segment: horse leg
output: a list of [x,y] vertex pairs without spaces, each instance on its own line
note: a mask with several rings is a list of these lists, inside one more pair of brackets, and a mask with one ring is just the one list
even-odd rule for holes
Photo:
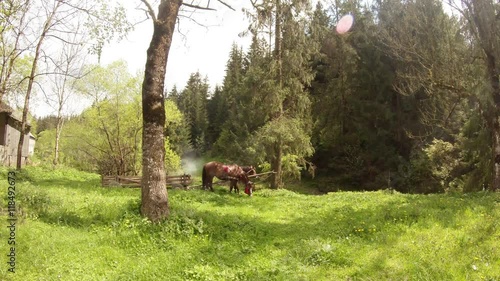
[[202,170],[202,189],[205,190],[206,190],[208,182],[207,183],[208,176],[206,172],[206,167],[204,166]]
[[[210,191],[214,191],[213,188],[213,175],[212,177],[208,176],[204,173],[203,182],[203,190],[207,190],[210,189]],[[202,171],[205,172],[205,171],[206,170]]]
[[239,190],[237,184],[237,180],[232,179],[231,181],[230,179],[230,194],[234,188],[235,193],[239,193]]

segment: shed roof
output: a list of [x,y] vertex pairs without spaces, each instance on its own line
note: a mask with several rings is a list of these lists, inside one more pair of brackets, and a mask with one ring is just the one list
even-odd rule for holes
[[[22,122],[22,114],[21,112],[17,112],[11,107],[2,101],[0,101],[0,113],[5,113],[15,120],[19,122]],[[31,127],[31,125],[29,121],[28,121],[26,125],[29,127]]]
[[10,114],[14,112],[14,110],[8,105],[3,102],[0,102],[0,113],[4,113],[3,112]]

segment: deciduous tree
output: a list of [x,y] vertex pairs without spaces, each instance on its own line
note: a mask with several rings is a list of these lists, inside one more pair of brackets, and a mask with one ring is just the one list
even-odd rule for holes
[[22,79],[22,73],[17,72],[15,66],[22,57],[23,52],[27,51],[27,46],[25,46],[21,43],[24,37],[29,19],[27,19],[29,10],[31,4],[29,0],[25,0],[21,1],[4,1],[0,2],[0,50],[2,55],[0,59],[0,100],[4,101],[4,96],[20,86]]
[[454,6],[460,10],[467,21],[471,33],[473,37],[477,41],[482,54],[488,86],[486,92],[489,100],[484,109],[486,122],[490,131],[492,143],[491,155],[492,179],[488,187],[492,190],[496,190],[500,189],[500,5],[498,1],[488,0],[461,0],[462,7]]
[[[51,60],[49,49],[51,46],[47,42],[63,41],[68,38],[63,35],[72,33],[76,34],[82,30],[75,29],[75,22],[88,24],[86,26],[92,28],[93,39],[96,39],[94,46],[98,53],[104,42],[111,39],[116,32],[120,32],[129,29],[129,25],[123,20],[123,9],[107,9],[115,11],[110,18],[102,15],[102,11],[97,9],[104,7],[110,8],[107,2],[101,1],[83,1],[67,0],[53,1],[44,0],[40,1],[27,1],[23,2],[15,1],[9,1],[6,3],[22,3],[21,16],[17,15],[19,19],[20,26],[15,33],[15,38],[13,46],[13,50],[24,50],[32,59],[30,70],[28,76],[23,78],[28,82],[24,94],[24,102],[21,126],[21,131],[17,154],[17,169],[21,169],[22,155],[22,149],[27,128],[27,120],[32,93],[39,77],[45,74],[40,68],[39,63],[41,59]],[[104,30],[108,38],[101,37],[95,34]],[[14,52],[10,59],[19,57],[20,52]],[[30,28],[26,30],[26,22],[30,22]],[[7,73],[13,64],[7,65]],[[9,81],[5,80],[2,84],[6,86]],[[84,44],[80,42],[69,42],[76,44]],[[21,41],[24,44],[18,46]],[[81,39],[77,35],[75,38]],[[106,26],[102,25],[106,22]]]
[[[146,7],[146,11],[153,23],[153,33],[151,42],[147,52],[147,58],[142,93],[143,117],[143,162],[141,214],[154,222],[167,218],[169,214],[169,206],[166,188],[166,176],[164,166],[165,148],[164,129],[165,125],[164,90],[165,75],[168,56],[181,4],[189,8],[211,10],[210,1],[203,7],[190,3],[185,3],[181,0],[161,0],[158,7],[158,14],[154,11],[150,1],[141,0]],[[223,0],[217,1],[227,6]]]

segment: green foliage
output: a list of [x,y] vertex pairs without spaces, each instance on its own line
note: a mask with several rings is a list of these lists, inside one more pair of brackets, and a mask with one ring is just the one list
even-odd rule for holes
[[[305,89],[311,82],[314,75],[309,61],[318,54],[319,42],[311,39],[306,33],[310,29],[310,21],[311,17],[310,8],[307,1],[262,1],[254,5],[254,10],[247,13],[251,20],[250,30],[253,36],[252,45],[247,56],[248,64],[245,68],[244,88],[239,91],[247,94],[241,94],[237,100],[243,103],[252,105],[253,111],[257,110],[259,114],[256,119],[254,114],[240,114],[245,117],[236,120],[246,120],[235,123],[251,132],[254,136],[250,144],[252,152],[258,152],[256,156],[259,162],[269,162],[276,173],[273,177],[271,184],[275,189],[281,186],[283,177],[282,170],[288,175],[298,176],[298,165],[303,165],[307,157],[312,155],[313,148],[310,144],[311,124],[310,114],[311,102],[309,94]],[[292,146],[286,133],[289,128],[299,139]],[[283,162],[283,157],[287,157],[286,167]],[[236,135],[240,135],[236,129],[231,131]],[[271,35],[262,35],[270,31]]]
[[[299,194],[286,190],[257,190],[252,197],[229,194],[226,188],[216,187],[216,192],[169,190],[169,198],[172,205],[170,220],[153,224],[139,215],[140,189],[100,188],[99,176],[70,169],[49,169],[41,167],[29,167],[18,174],[16,200],[19,218],[17,223],[16,250],[17,259],[15,280],[61,279],[68,280],[156,280],[168,276],[169,280],[424,280],[495,280],[500,278],[500,251],[497,246],[500,233],[497,222],[500,218],[500,213],[497,207],[500,197],[498,193],[483,192],[464,194],[411,195],[394,192],[340,192],[316,196]],[[2,270],[0,278],[7,280],[13,276]],[[5,181],[7,169],[1,168],[0,178]],[[8,228],[1,228],[0,234],[7,238]],[[2,196],[2,204],[6,205],[6,196]]]
[[[53,159],[55,143],[55,129],[51,129],[49,130],[45,130],[41,132],[38,134],[38,138],[36,143],[35,156],[39,158],[40,159],[47,159],[47,163],[48,162],[52,161],[49,159]],[[60,159],[63,159],[63,155],[60,155]]]
[[206,138],[207,130],[208,126],[207,107],[208,90],[209,86],[206,78],[202,78],[200,73],[199,72],[191,74],[191,75],[184,90],[179,94],[177,106],[184,115],[189,126],[190,140],[190,144],[197,153],[202,152],[206,150],[208,144]]
[[459,191],[462,187],[462,183],[460,179],[454,175],[459,165],[460,156],[457,149],[451,143],[436,139],[421,151],[415,152],[410,156],[410,161],[399,165],[397,174],[393,183],[397,190],[404,192],[419,193],[430,193],[450,191]]
[[244,64],[248,62],[239,46],[233,45],[228,60],[222,89],[217,89],[209,103],[212,113],[209,112],[209,126],[212,130],[213,134],[212,138],[216,139],[212,149],[215,154],[232,162],[250,164],[255,163],[255,158],[252,157],[247,150],[251,145],[250,140],[250,136],[256,128],[262,125],[262,114],[254,114],[259,110],[255,103],[255,89],[246,85],[250,70],[246,68],[252,67]]
[[169,144],[173,151],[178,155],[182,155],[186,152],[191,150],[191,146],[189,142],[189,128],[188,123],[185,118],[183,113],[179,110],[175,102],[171,99],[165,100],[166,123],[165,136],[169,139]]
[[181,167],[180,165],[181,163],[181,159],[179,155],[171,148],[171,143],[168,137],[165,141],[165,169],[167,173],[174,173],[180,171]]
[[88,30],[90,36],[93,40],[90,50],[91,54],[96,54],[100,59],[104,45],[110,43],[113,39],[117,38],[120,40],[126,37],[127,33],[133,30],[133,23],[128,22],[126,10],[121,4],[114,5],[107,1],[96,1],[93,6],[93,9],[88,13],[88,17],[85,26]]
[[248,163],[248,158],[245,152],[245,148],[248,140],[243,140],[239,137],[235,133],[228,129],[223,129],[213,147],[213,153],[225,159],[230,162],[241,163]]
[[[470,51],[465,35],[462,31],[458,20],[445,13],[441,3],[435,0],[410,2],[388,0],[379,2],[371,7],[359,5],[351,1],[337,1],[329,20],[326,20],[327,13],[318,5],[313,18],[317,26],[311,30],[311,36],[322,43],[321,54],[315,57],[313,63],[316,74],[312,87],[314,127],[312,141],[316,151],[313,161],[318,167],[318,174],[332,176],[338,184],[355,189],[378,189],[390,186],[405,192],[430,192],[441,191],[446,188],[461,188],[464,173],[468,169],[459,150],[459,134],[468,118],[470,106],[476,102],[471,98],[477,74],[476,63],[469,61]],[[342,37],[328,27],[347,11],[351,12],[356,20],[352,32]],[[432,143],[435,138],[451,144],[455,149],[447,150]],[[438,168],[439,163],[447,163],[447,168]],[[426,22],[435,23],[430,30]]]
[[438,180],[440,184],[443,188],[447,188],[445,181],[450,178],[452,172],[458,164],[458,158],[454,154],[455,148],[451,143],[440,140],[435,139],[430,145],[423,150],[427,156],[429,160],[433,176]]
[[25,21],[26,15],[29,11],[31,5],[22,1],[1,1],[0,6],[0,50],[2,54],[2,62],[0,65],[0,100],[5,101],[16,97],[26,85],[27,82],[25,78],[31,69],[33,58],[29,56],[24,55],[25,47],[20,45],[24,35]]
[[439,181],[433,176],[432,169],[429,158],[423,151],[415,151],[410,157],[410,162],[402,161],[398,167],[397,173],[393,182],[394,187],[399,191],[413,193],[423,193],[442,192],[443,190],[439,184]]
[[[228,56],[223,84],[210,93],[208,82],[200,73],[193,73],[183,91],[173,88],[165,103],[167,114],[165,133],[168,171],[178,170],[179,155],[201,154],[208,158],[245,165],[260,166],[263,171],[283,171],[283,175],[271,177],[274,188],[285,178],[289,184],[304,175],[305,169],[317,167],[316,174],[329,186],[321,186],[321,190],[375,190],[390,188],[403,192],[422,193],[453,191],[476,191],[491,187],[494,120],[496,115],[489,81],[484,79],[488,71],[483,61],[475,58],[484,56],[483,44],[474,36],[477,23],[463,18],[473,15],[466,8],[460,16],[451,16],[440,1],[432,0],[413,1],[384,0],[368,5],[354,1],[335,1],[325,6],[319,1],[313,12],[307,1],[266,0],[255,2],[252,10],[245,11],[251,23],[248,32],[253,38],[248,52],[234,44]],[[94,107],[67,123],[68,132],[62,141],[62,156],[65,164],[87,170],[117,170],[132,174],[140,171],[140,144],[135,137],[140,134],[140,108],[137,94],[140,90],[140,77],[130,77],[123,63],[118,62],[106,68],[96,68],[78,89],[94,99]],[[348,34],[338,35],[333,27],[344,13],[350,13],[356,18],[353,28]],[[53,132],[47,131],[40,135],[38,159],[50,159]],[[119,31],[112,25],[94,35],[105,37]],[[119,23],[125,16],[121,9],[114,20]],[[495,30],[496,25],[485,25],[487,29]],[[44,121],[38,127],[50,128]],[[111,9],[103,15],[109,18]],[[491,16],[491,10],[482,12]],[[88,138],[82,133],[97,137]]]
[[[71,134],[79,140],[79,143],[71,142],[71,149],[75,151],[80,151],[88,155],[86,158],[88,164],[94,157],[97,170],[103,174],[137,174],[140,169],[140,155],[141,129],[142,125],[141,118],[141,111],[139,99],[137,97],[135,102],[125,103],[117,96],[114,101],[104,101],[96,105],[82,114],[81,123],[72,129],[69,125],[66,129],[67,134]],[[79,132],[74,130],[80,126]]]
[[478,112],[473,112],[468,120],[465,124],[462,131],[459,144],[462,152],[462,159],[465,163],[464,168],[460,172],[460,176],[465,176],[465,182],[463,186],[463,191],[478,191],[488,186],[492,178],[491,166],[493,165],[491,157],[491,134],[487,128],[486,121],[480,116]]
[[[65,165],[102,174],[139,174],[141,170],[142,158],[142,115],[140,91],[140,76],[130,76],[124,62],[119,61],[104,67],[94,67],[92,72],[82,80],[78,81],[77,89],[83,94],[93,98],[95,103],[80,115],[66,120],[60,146],[60,161]],[[179,155],[185,148],[185,134],[183,135],[185,124],[183,115],[171,101],[167,101],[165,106],[167,115],[166,128],[167,139],[166,145],[166,169],[170,172],[178,171],[180,167],[180,159]],[[55,131],[53,129],[40,132],[36,153],[37,157],[47,162],[53,159],[55,135]],[[175,145],[171,145],[172,141],[175,141]]]
[[48,130],[55,129],[57,124],[57,117],[52,115],[50,115],[48,116],[42,117],[37,119],[38,126],[37,127],[34,134],[37,135],[43,131]]
[[267,155],[272,154],[274,150],[273,146],[278,140],[281,142],[283,150],[283,165],[284,177],[291,177],[300,178],[300,172],[302,168],[306,166],[305,158],[311,156],[314,150],[310,142],[309,136],[305,133],[304,126],[300,119],[294,118],[288,118],[283,116],[268,123],[258,130],[256,131],[252,142],[255,147],[262,147],[268,150],[257,150],[259,162],[264,162]]

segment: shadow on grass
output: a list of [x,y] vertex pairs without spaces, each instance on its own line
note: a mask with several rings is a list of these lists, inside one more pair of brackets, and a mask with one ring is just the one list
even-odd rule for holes
[[84,228],[104,226],[110,226],[114,223],[123,220],[123,218],[129,214],[139,215],[137,204],[137,200],[129,200],[128,203],[110,208],[103,208],[96,205],[88,207],[86,212],[81,210],[72,210],[72,209],[53,207],[58,202],[50,202],[51,206],[49,207],[32,207],[29,209],[36,212],[37,219],[48,224],[64,225],[66,226],[78,228]]
[[[37,185],[29,184],[20,184],[17,191],[18,205],[23,211],[24,216],[36,219],[49,224],[63,225],[80,228],[86,228],[92,226],[104,226],[120,220],[127,213],[138,213],[140,201],[139,193],[135,191],[124,192],[122,188],[107,188],[95,187],[91,183],[69,180],[53,180],[43,180],[38,182]],[[138,196],[134,199],[136,192]]]
[[[390,200],[377,204],[353,201],[339,206],[332,207],[324,214],[316,217],[310,216],[305,220],[291,222],[291,229],[302,229],[302,239],[307,237],[333,241],[354,241],[373,249],[373,251],[352,253],[359,256],[358,260],[363,261],[356,274],[360,276],[369,276],[375,272],[385,272],[391,274],[386,262],[394,256],[394,249],[404,250],[408,256],[402,255],[403,259],[399,261],[402,276],[410,276],[419,272],[408,272],[406,266],[418,270],[424,269],[433,276],[451,280],[458,275],[452,275],[453,271],[446,267],[444,263],[454,261],[453,257],[445,256],[440,257],[439,246],[441,242],[447,251],[455,253],[454,257],[459,257],[465,252],[474,252],[477,247],[489,239],[499,235],[494,219],[487,221],[473,219],[488,213],[497,208],[500,196],[494,193],[477,193],[460,195],[395,195],[394,200]],[[422,251],[431,251],[433,260],[423,258],[427,254]],[[411,237],[415,239],[422,237],[426,241],[405,241]],[[460,242],[460,236],[468,237],[467,244]],[[480,225],[481,230],[473,226]],[[385,252],[377,249],[387,249]],[[439,236],[445,234],[450,237]]]
[[[464,217],[470,219],[470,212],[481,214],[498,207],[499,194],[433,195],[393,195],[372,193],[352,193],[348,196],[365,198],[359,201],[342,198],[344,194],[326,196],[317,202],[318,208],[304,204],[302,208],[288,209],[289,217],[280,215],[273,220],[266,216],[272,216],[271,212],[265,216],[241,215],[222,212],[216,208],[208,210],[194,210],[187,204],[177,204],[174,210],[178,215],[187,214],[193,220],[202,221],[205,228],[203,233],[210,237],[211,244],[204,247],[201,251],[220,260],[225,264],[237,266],[235,261],[245,260],[250,265],[255,253],[266,253],[284,261],[291,258],[306,266],[331,266],[342,268],[358,263],[355,273],[361,276],[368,276],[372,273],[381,271],[392,255],[377,250],[378,248],[391,250],[409,241],[401,240],[416,235],[429,235],[439,243],[441,237],[432,237],[431,233],[436,227],[446,233],[446,229],[469,236],[471,241],[463,247],[456,247],[451,239],[450,251],[470,251],[485,239],[498,236],[498,230],[494,225],[494,218],[478,232],[465,225]],[[406,249],[414,255],[402,260],[400,264],[413,263],[424,265],[436,262],[432,260],[417,260],[422,256],[418,248]],[[428,269],[431,274],[445,278],[453,278],[449,268],[438,265]],[[212,195],[206,201],[217,204],[221,201],[220,196]],[[228,200],[227,205],[242,204],[241,200]],[[306,195],[290,199],[300,202]],[[372,250],[368,253],[358,250],[364,247]],[[257,212],[256,205],[251,205],[252,212]],[[437,256],[436,249],[432,248],[433,256]],[[335,199],[342,200],[341,204],[336,204]],[[383,202],[376,202],[376,198],[381,198]],[[470,222],[480,225],[485,222]],[[448,261],[451,257],[441,257]],[[297,212],[303,215],[294,216]],[[404,276],[405,272],[399,272]]]

